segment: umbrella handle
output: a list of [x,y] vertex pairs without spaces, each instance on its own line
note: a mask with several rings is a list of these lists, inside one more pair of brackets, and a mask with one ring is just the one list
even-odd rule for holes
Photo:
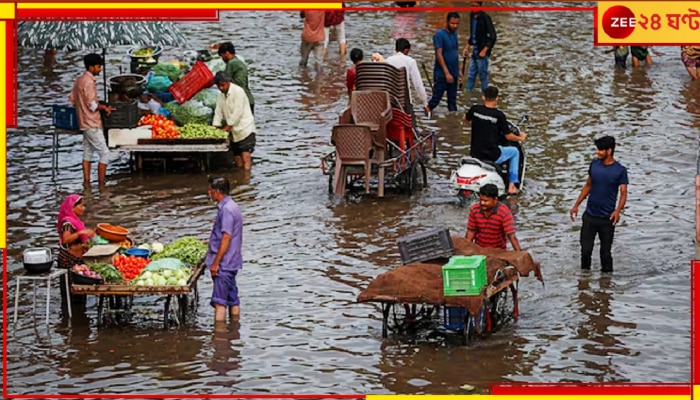
[[[103,65],[103,69],[102,74],[103,74],[104,94],[104,101],[108,103],[107,90],[107,82],[106,71]],[[105,67],[106,65],[106,48],[103,48],[102,55],[103,60],[105,63]]]

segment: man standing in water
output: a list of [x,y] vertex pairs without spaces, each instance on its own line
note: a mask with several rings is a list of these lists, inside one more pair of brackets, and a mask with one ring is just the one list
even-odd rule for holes
[[[600,237],[601,272],[613,272],[613,261],[611,253],[615,227],[620,219],[620,214],[626,203],[628,179],[627,169],[614,159],[615,139],[609,136],[605,136],[595,140],[597,158],[591,162],[588,172],[588,178],[579,196],[570,212],[570,217],[573,222],[578,213],[578,207],[587,196],[588,198],[586,210],[582,217],[583,223],[580,234],[581,250],[581,268],[585,270],[591,270],[593,248],[596,234]],[[619,189],[620,199],[615,206]]]
[[319,66],[323,59],[323,55],[325,35],[324,27],[325,19],[325,11],[313,10],[301,11],[300,15],[304,22],[302,35],[301,36],[302,41],[300,50],[301,54],[301,59],[299,63],[299,67],[307,67],[309,55],[313,50],[316,66]]
[[[486,12],[476,9],[470,13],[470,35],[467,41],[467,45],[464,49],[463,56],[466,59],[471,56],[471,61],[468,73],[467,84],[467,91],[471,91],[475,86],[477,74],[481,82],[482,91],[486,89],[489,85],[489,57],[497,39],[497,35],[491,18]],[[482,7],[483,1],[475,1],[471,3],[473,7]]]
[[521,250],[519,243],[515,235],[516,231],[513,215],[507,206],[498,201],[498,188],[493,184],[484,184],[479,191],[480,199],[479,203],[473,204],[470,209],[466,239],[472,241],[481,247],[506,249],[506,239],[508,239],[516,252]]
[[215,322],[226,322],[227,309],[232,320],[237,320],[240,314],[240,303],[236,281],[237,272],[242,268],[242,234],[243,218],[239,207],[230,196],[230,184],[226,178],[218,177],[209,179],[208,194],[211,200],[217,203],[218,212],[210,235],[208,251],[206,257],[206,264],[210,271],[214,285],[211,303],[215,308]]
[[249,82],[247,65],[238,57],[236,56],[235,47],[231,42],[225,42],[218,48],[218,54],[226,64],[225,72],[231,77],[233,83],[243,88],[249,101],[251,111],[254,115],[254,99],[249,88]]
[[456,101],[458,85],[459,81],[462,80],[462,74],[459,67],[459,48],[457,30],[459,26],[460,18],[459,14],[455,12],[451,12],[447,14],[446,24],[446,28],[439,30],[433,37],[433,42],[435,49],[434,78],[434,86],[433,93],[428,105],[431,111],[435,109],[442,99],[444,93],[447,92],[448,111],[457,111]]
[[106,180],[106,172],[109,159],[109,150],[104,137],[100,111],[105,111],[108,116],[115,108],[99,103],[96,85],[95,77],[102,72],[104,61],[100,55],[93,53],[84,56],[86,72],[76,79],[68,101],[76,107],[79,128],[83,135],[83,176],[85,185],[90,185],[90,177],[92,156],[95,151],[99,154],[98,175],[98,185],[103,186]]
[[[231,133],[232,140],[231,147],[237,168],[243,167],[248,172],[251,168],[252,164],[251,155],[254,150],[256,142],[254,118],[246,95],[244,89],[232,83],[231,78],[227,73],[220,71],[215,76],[214,80],[215,84],[221,92],[218,96],[212,124],[214,126]],[[224,120],[227,124],[222,126]]]

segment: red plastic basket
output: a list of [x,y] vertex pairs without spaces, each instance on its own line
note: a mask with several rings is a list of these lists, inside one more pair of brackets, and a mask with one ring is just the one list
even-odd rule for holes
[[193,97],[197,93],[204,88],[207,88],[212,86],[214,82],[214,76],[205,63],[198,60],[188,73],[170,86],[168,89],[178,103],[182,104]]

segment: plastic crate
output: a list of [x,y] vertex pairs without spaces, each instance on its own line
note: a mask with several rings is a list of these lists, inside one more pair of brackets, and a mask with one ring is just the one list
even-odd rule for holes
[[129,129],[137,127],[139,119],[139,112],[136,100],[131,102],[111,103],[109,106],[116,108],[116,110],[107,115],[103,111],[102,118],[104,127],[108,129],[115,128]]
[[442,258],[450,258],[453,254],[453,245],[449,230],[448,228],[435,228],[404,236],[398,239],[398,243],[402,264],[407,264]]
[[214,76],[210,70],[204,62],[197,61],[188,73],[170,86],[168,89],[175,99],[181,104],[188,100],[201,90],[212,86],[214,81]]
[[452,330],[461,330],[464,328],[467,314],[466,309],[462,307],[443,307],[443,325],[445,329]]
[[452,256],[448,264],[443,265],[442,269],[443,277],[443,289],[444,296],[454,296],[479,295],[482,291],[483,287],[487,284],[486,263],[486,257],[482,255],[475,255],[471,256]]
[[72,106],[68,105],[53,105],[52,110],[53,126],[60,129],[73,130],[79,130],[79,127],[77,117],[77,113],[76,109]]

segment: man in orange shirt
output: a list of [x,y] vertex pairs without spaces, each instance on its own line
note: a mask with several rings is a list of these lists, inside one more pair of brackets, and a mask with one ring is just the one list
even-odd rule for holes
[[323,59],[323,55],[325,35],[324,29],[325,15],[325,11],[311,10],[301,12],[301,16],[304,20],[304,26],[301,38],[302,39],[301,48],[301,59],[299,63],[299,67],[306,67],[308,62],[309,55],[313,49],[315,61],[318,65]]
[[99,103],[95,77],[102,72],[104,61],[100,55],[93,53],[84,56],[85,73],[76,79],[71,92],[69,101],[76,107],[79,128],[83,135],[83,167],[84,185],[90,185],[91,164],[93,152],[97,152],[99,156],[98,173],[98,182],[100,186],[105,185],[107,164],[109,157],[109,150],[102,129],[103,128],[100,111],[104,111],[109,115],[115,108]]

